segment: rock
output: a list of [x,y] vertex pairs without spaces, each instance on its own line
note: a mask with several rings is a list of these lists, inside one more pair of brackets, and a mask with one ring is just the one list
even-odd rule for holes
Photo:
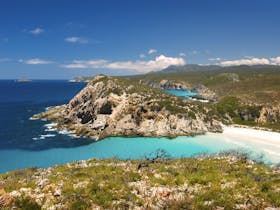
[[[208,110],[202,110],[198,105],[192,104],[188,101],[159,91],[139,84],[129,83],[123,80],[110,77],[98,76],[88,83],[88,85],[69,102],[69,104],[50,109],[44,113],[40,114],[41,117],[54,121],[62,129],[67,129],[79,136],[88,136],[93,137],[97,140],[110,136],[162,136],[173,137],[183,135],[189,135],[202,134],[208,131],[215,132],[221,132],[222,128],[221,123],[205,114]],[[172,86],[169,81],[161,81],[161,85],[167,85],[173,88],[184,88],[183,84],[172,83]]]
[[76,167],[83,168],[87,168],[88,166],[87,162],[84,160],[80,160],[82,161],[78,161],[76,164]]
[[44,188],[46,185],[50,184],[49,180],[47,179],[39,179],[37,183],[37,184],[40,188]]
[[87,181],[84,181],[80,182],[76,183],[78,184],[73,184],[73,187],[74,189],[85,188],[88,186],[89,182]]
[[57,197],[61,196],[61,192],[62,193],[60,188],[56,188],[58,189],[55,189],[54,194],[55,197]]
[[7,193],[6,193],[4,189],[0,189],[0,209],[5,208],[11,207],[13,203],[14,199],[13,196]]
[[201,84],[195,87],[191,90],[192,92],[197,93],[197,96],[196,97],[200,98],[198,99],[203,99],[208,100],[214,102],[218,100],[218,98],[215,92],[212,91],[205,86]]
[[[190,89],[190,85],[188,83],[179,81],[168,80],[164,79],[159,82],[153,81],[148,81],[144,83],[146,85],[154,88],[163,89],[181,90],[188,90]],[[143,83],[140,79],[139,83],[141,84]]]
[[163,89],[168,89],[181,90],[185,90],[189,89],[190,86],[184,82],[180,82],[167,80],[161,80],[159,84],[160,88]]
[[261,109],[259,118],[257,120],[258,123],[279,123],[280,121],[280,104],[276,105],[273,106],[271,105],[269,106],[265,106]]

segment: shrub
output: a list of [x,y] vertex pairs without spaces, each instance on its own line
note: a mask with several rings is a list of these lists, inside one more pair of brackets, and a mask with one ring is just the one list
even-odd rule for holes
[[15,201],[15,205],[22,210],[40,210],[41,208],[35,201],[30,198],[24,197],[26,198],[17,198]]

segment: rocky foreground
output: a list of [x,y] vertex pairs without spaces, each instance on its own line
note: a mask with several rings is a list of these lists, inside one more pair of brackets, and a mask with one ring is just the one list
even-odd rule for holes
[[280,208],[280,169],[276,167],[271,168],[250,161],[244,156],[221,155],[214,157],[207,157],[173,160],[165,159],[161,151],[151,158],[143,161],[95,160],[81,161],[43,169],[34,168],[16,171],[0,175],[0,209],[48,209],[52,210],[69,209],[192,209],[260,209],[275,210]]
[[222,132],[222,127],[217,117],[210,106],[204,105],[186,100],[163,92],[163,91],[123,79],[113,77],[101,76],[96,76],[88,83],[86,87],[71,100],[68,104],[52,108],[45,112],[34,116],[34,118],[43,118],[56,123],[56,128],[61,129],[66,129],[76,135],[92,137],[97,140],[110,136],[149,136],[158,137],[160,136],[171,137],[202,134],[208,132]]

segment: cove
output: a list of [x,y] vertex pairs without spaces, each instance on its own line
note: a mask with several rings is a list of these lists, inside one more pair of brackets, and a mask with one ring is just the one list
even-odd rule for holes
[[[209,133],[209,134],[192,137],[178,137],[172,140],[165,138],[156,138],[140,137],[134,138],[116,137],[112,137],[86,145],[76,147],[64,148],[55,148],[37,151],[21,150],[1,150],[0,156],[1,164],[0,172],[2,173],[16,169],[37,166],[35,167],[47,167],[59,164],[63,164],[69,162],[94,158],[101,159],[111,158],[126,159],[142,159],[147,155],[159,149],[165,150],[170,157],[173,158],[188,157],[197,155],[201,153],[206,153],[210,154],[234,149],[250,151],[256,156],[263,154],[265,162],[268,164],[275,164],[280,162],[280,157],[277,152],[280,148],[259,143],[245,142],[241,139],[243,138],[238,139],[220,134]],[[72,139],[72,141],[77,141],[77,139]]]
[[[47,167],[74,161],[96,158],[142,159],[147,155],[159,149],[163,149],[173,158],[188,157],[202,153],[207,153],[209,154],[232,149],[249,151],[256,156],[263,154],[267,164],[276,164],[280,162],[280,134],[274,134],[262,132],[244,130],[240,129],[226,129],[224,133],[220,134],[216,134],[210,133],[203,135],[192,137],[178,137],[172,140],[165,138],[147,138],[143,137],[135,138],[111,137],[98,142],[94,142],[90,139],[78,138],[74,138],[65,134],[65,132],[58,132],[49,128],[48,122],[37,120],[29,120],[30,117],[37,113],[44,111],[46,107],[59,105],[67,103],[87,84],[83,83],[70,83],[66,81],[49,80],[47,81],[33,81],[29,83],[16,83],[10,80],[0,82],[0,117],[0,173],[28,167]],[[171,93],[175,94],[182,93],[180,90],[172,90]],[[260,136],[269,137],[266,141],[259,139]]]
[[184,97],[188,98],[189,97],[196,96],[197,94],[191,91],[185,90],[179,90],[168,89],[164,90],[164,91],[170,94],[172,94],[180,97]]

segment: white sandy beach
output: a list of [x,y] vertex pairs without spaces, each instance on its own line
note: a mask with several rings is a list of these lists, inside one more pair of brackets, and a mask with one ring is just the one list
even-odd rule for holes
[[280,152],[280,133],[276,132],[267,131],[254,129],[252,128],[245,128],[229,126],[225,126],[227,127],[224,127],[224,131],[223,134],[229,137],[235,138],[237,139],[241,139],[245,141],[258,143],[279,147],[279,154]]
[[[276,132],[267,131],[254,129],[252,128],[239,127],[229,126],[225,126],[224,131],[221,135],[222,137],[226,142],[238,145],[242,148],[248,149],[255,152],[263,154],[268,158],[274,163],[280,163],[280,133]],[[217,134],[209,134],[212,135],[212,136]],[[217,137],[219,136],[218,134]]]

